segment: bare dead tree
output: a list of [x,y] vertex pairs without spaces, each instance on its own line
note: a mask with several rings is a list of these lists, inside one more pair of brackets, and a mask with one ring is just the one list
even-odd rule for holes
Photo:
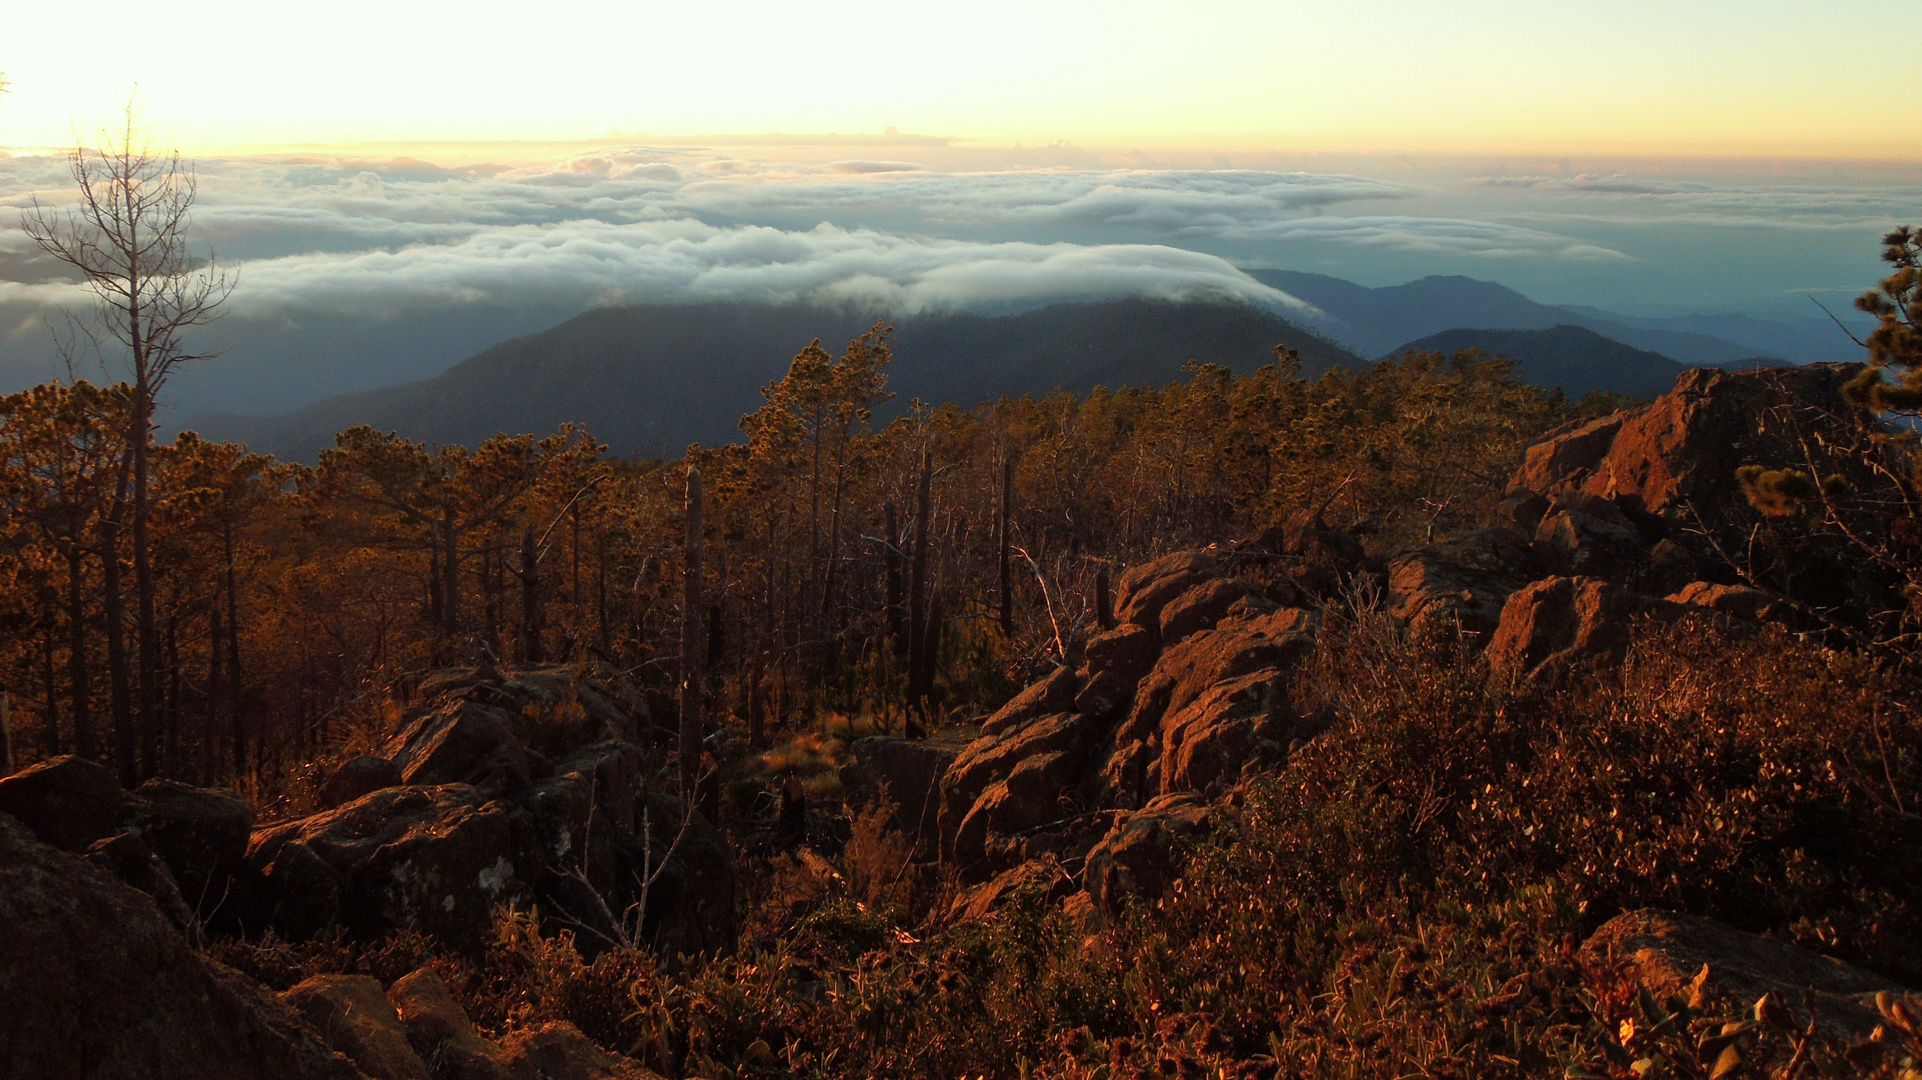
[[188,250],[187,233],[197,192],[196,174],[175,151],[155,151],[141,123],[137,99],[128,99],[119,131],[102,130],[96,148],[76,147],[70,155],[70,173],[80,192],[76,206],[59,210],[36,201],[22,216],[22,228],[42,250],[81,273],[95,300],[94,319],[81,327],[96,348],[115,347],[125,359],[135,394],[127,442],[131,460],[131,538],[135,580],[138,692],[135,721],[143,738],[143,770],[150,775],[157,765],[160,652],[149,536],[149,478],[156,396],[177,366],[213,355],[188,351],[184,333],[212,321],[238,281],[210,258],[198,261]]

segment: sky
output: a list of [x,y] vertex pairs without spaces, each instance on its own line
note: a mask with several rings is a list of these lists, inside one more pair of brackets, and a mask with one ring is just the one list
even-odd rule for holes
[[283,411],[326,395],[429,375],[505,337],[532,332],[600,303],[807,299],[906,313],[932,309],[1000,311],[1116,295],[1228,294],[1313,323],[1314,312],[1247,275],[1249,268],[1310,270],[1378,286],[1449,273],[1501,282],[1538,300],[1645,315],[1740,312],[1781,320],[1820,319],[1811,297],[1838,308],[1877,277],[1876,239],[1892,225],[1922,218],[1922,129],[1884,107],[1886,10],[1854,2],[1522,3],[1049,2],[942,4],[359,3],[308,6],[184,2],[166,11],[108,0],[86,8],[87,25],[139,28],[84,38],[85,63],[46,42],[77,41],[74,9],[40,2],[10,13],[0,64],[0,392],[61,374],[48,328],[81,294],[24,238],[13,210],[72,201],[61,154],[136,91],[153,138],[188,155],[201,181],[193,243],[241,272],[226,321],[210,334],[228,352],[171,388],[180,410]]
[[972,0],[968,3],[562,0],[539,3],[336,0],[325,5],[192,0],[170,5],[103,0],[80,7],[43,2],[12,5],[0,65],[15,85],[4,111],[9,143],[60,146],[136,82],[165,114],[171,134],[189,149],[379,140],[582,139],[616,131],[654,136],[903,130],[1002,144],[1064,141],[1101,150],[1248,152],[1480,153],[1922,158],[1922,131],[1876,103],[1890,96],[1891,8],[1858,0],[1610,0],[1609,4],[1540,0],[1183,0]]

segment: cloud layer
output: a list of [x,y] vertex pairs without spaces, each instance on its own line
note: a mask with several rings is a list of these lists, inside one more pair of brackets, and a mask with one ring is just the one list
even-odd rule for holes
[[[1239,272],[1223,254],[1307,244],[1493,259],[1514,256],[1596,261],[1627,256],[1541,228],[1453,218],[1339,211],[1404,204],[1422,194],[1416,185],[1352,175],[1242,170],[1043,169],[979,172],[936,171],[905,160],[844,160],[816,166],[745,160],[710,152],[637,146],[594,152],[534,168],[450,170],[411,160],[368,163],[329,158],[233,159],[202,162],[195,234],[204,245],[245,266],[233,311],[263,317],[289,309],[385,314],[462,304],[551,304],[644,301],[837,299],[910,311],[938,308],[997,309],[1124,294],[1175,296],[1207,291],[1308,315],[1301,304]],[[0,302],[44,302],[72,292],[48,277],[18,230],[0,229]],[[0,203],[59,202],[70,185],[58,158],[0,159]]]

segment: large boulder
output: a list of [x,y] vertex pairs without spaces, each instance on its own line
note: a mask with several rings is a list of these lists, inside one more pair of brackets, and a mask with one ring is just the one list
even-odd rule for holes
[[1555,577],[1535,582],[1508,597],[1498,628],[1486,652],[1492,670],[1516,677],[1543,682],[1556,682],[1579,666],[1603,663],[1617,656],[1627,647],[1636,618],[1647,614],[1670,614],[1675,607],[1595,578]]
[[1121,623],[1135,625],[1158,633],[1162,611],[1171,602],[1193,587],[1222,576],[1220,564],[1211,554],[1201,551],[1185,551],[1171,554],[1129,570],[1123,574],[1118,584],[1116,600],[1116,616]]
[[324,1044],[308,1025],[249,979],[202,958],[144,895],[82,859],[40,843],[10,815],[0,814],[0,910],[6,911],[6,929],[0,936],[0,1037],[7,1074],[49,1080],[90,1077],[140,1077],[155,1080],[362,1080],[362,1073]]
[[1579,491],[1558,492],[1549,505],[1535,532],[1535,549],[1544,565],[1557,574],[1603,578],[1623,584],[1634,584],[1651,561],[1640,529],[1614,501]]
[[1589,970],[1606,971],[1613,963],[1623,965],[1626,975],[1661,1000],[1671,997],[1689,998],[1690,983],[1706,968],[1703,992],[1731,1012],[1748,1011],[1766,994],[1776,1003],[1801,1012],[1805,1001],[1813,1002],[1816,1021],[1830,1037],[1866,1037],[1881,1021],[1873,999],[1878,992],[1905,993],[1907,989],[1873,973],[1788,943],[1738,931],[1713,919],[1649,909],[1621,913],[1598,929],[1581,948],[1581,956]]
[[[1124,624],[1090,639],[1083,650],[1084,665],[1090,679],[1108,675],[1131,686],[1136,683],[1152,669],[1159,654],[1159,643],[1155,632],[1134,624]],[[1059,706],[1046,711],[1067,711]]]
[[[413,925],[459,948],[476,949],[488,938],[494,907],[527,899],[529,884],[520,870],[515,832],[517,808],[501,800],[489,800],[472,786],[455,784],[430,787],[408,786],[378,791],[335,810],[256,832],[248,848],[247,863],[271,883],[285,847],[294,842],[307,847],[330,871],[338,896],[338,921],[357,936],[372,937]],[[270,887],[252,905],[254,918],[272,921],[283,907],[300,905],[305,898]],[[303,872],[322,877],[325,873],[302,855]]]
[[372,1080],[430,1080],[428,1067],[410,1044],[407,1031],[377,980],[361,975],[322,974],[308,978],[279,995],[282,1001],[301,1014],[333,1049],[347,1057]]
[[124,883],[149,896],[169,923],[198,945],[204,941],[199,917],[185,902],[168,866],[134,833],[123,833],[94,842],[88,849],[85,856],[89,862],[105,870]]
[[44,761],[0,780],[0,812],[9,814],[31,829],[40,840],[70,852],[83,852],[94,842],[119,832],[128,808],[126,795],[110,769],[83,758],[67,755]]
[[596,1046],[569,1022],[557,1021],[535,1028],[522,1028],[508,1035],[503,1042],[504,1059],[510,1076],[517,1080],[660,1080],[656,1074],[628,1058],[605,1051]]
[[1528,538],[1512,528],[1500,527],[1478,531],[1403,554],[1390,561],[1388,590],[1392,614],[1414,628],[1425,630],[1459,630],[1484,638],[1496,630],[1506,598],[1534,578],[1535,556]]
[[480,1037],[434,968],[423,967],[395,982],[388,992],[388,999],[403,1025],[410,1044],[425,1062],[430,1062],[436,1080],[507,1080],[510,1076],[499,1048]]
[[233,872],[239,869],[251,836],[255,816],[251,806],[230,792],[201,788],[163,779],[153,779],[138,787],[124,826],[165,862],[189,907],[205,921],[224,906]]
[[511,714],[505,709],[461,698],[445,698],[435,707],[419,714],[388,744],[387,755],[408,785],[470,784],[497,795],[518,791],[549,770],[546,762],[522,741]]
[[1792,412],[1800,411],[1818,425],[1822,417],[1847,415],[1839,387],[1859,370],[1860,365],[1816,364],[1738,372],[1696,368],[1680,375],[1672,391],[1651,403],[1562,431],[1530,448],[1510,487],[1551,495],[1570,489],[1630,503],[1658,517],[1687,509],[1715,518],[1742,500],[1734,470],[1747,462],[1800,461],[1803,455]]

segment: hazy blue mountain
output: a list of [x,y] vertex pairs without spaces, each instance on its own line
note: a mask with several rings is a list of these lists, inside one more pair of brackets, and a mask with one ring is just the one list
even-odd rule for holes
[[1542,304],[1500,284],[1459,276],[1433,276],[1396,286],[1372,288],[1330,276],[1286,270],[1249,270],[1250,276],[1317,306],[1331,318],[1314,326],[1365,355],[1378,355],[1401,343],[1453,328],[1545,329],[1566,325],[1580,325],[1612,339],[1689,364],[1715,366],[1741,362],[1760,355],[1782,360],[1792,359],[1792,353],[1727,339],[1676,325],[1636,325],[1610,313]]
[[[1862,348],[1828,316],[1810,303],[1811,316],[1797,318],[1763,319],[1744,314],[1692,314],[1663,317],[1630,316],[1581,305],[1568,305],[1563,308],[1591,320],[1613,321],[1633,328],[1676,331],[1715,337],[1742,345],[1756,355],[1786,356],[1799,363],[1861,360]],[[1846,323],[1851,323],[1857,336],[1864,336],[1873,323],[1850,308],[1835,312]]]
[[1595,389],[1651,399],[1669,390],[1688,366],[1656,353],[1637,349],[1580,326],[1563,325],[1544,329],[1451,329],[1408,342],[1388,354],[1437,351],[1447,354],[1474,347],[1518,361],[1520,376],[1532,385],[1560,389],[1575,399]]
[[[239,440],[289,459],[310,460],[342,429],[362,422],[428,442],[476,442],[498,432],[543,432],[576,420],[623,455],[677,453],[690,442],[723,443],[738,438],[738,418],[762,404],[760,387],[780,377],[792,356],[815,337],[835,353],[873,321],[852,312],[801,306],[705,305],[620,307],[591,311],[540,333],[496,345],[430,379],[339,396],[278,417],[202,414],[184,424],[212,438]],[[1300,351],[1307,374],[1364,363],[1360,358],[1263,309],[1230,303],[1170,302],[1136,298],[1084,304],[1062,304],[1014,315],[943,314],[900,320],[890,381],[899,409],[915,398],[968,405],[1002,396],[1175,380],[1188,359],[1219,363],[1241,373],[1272,361],[1273,346],[1282,342]]]

